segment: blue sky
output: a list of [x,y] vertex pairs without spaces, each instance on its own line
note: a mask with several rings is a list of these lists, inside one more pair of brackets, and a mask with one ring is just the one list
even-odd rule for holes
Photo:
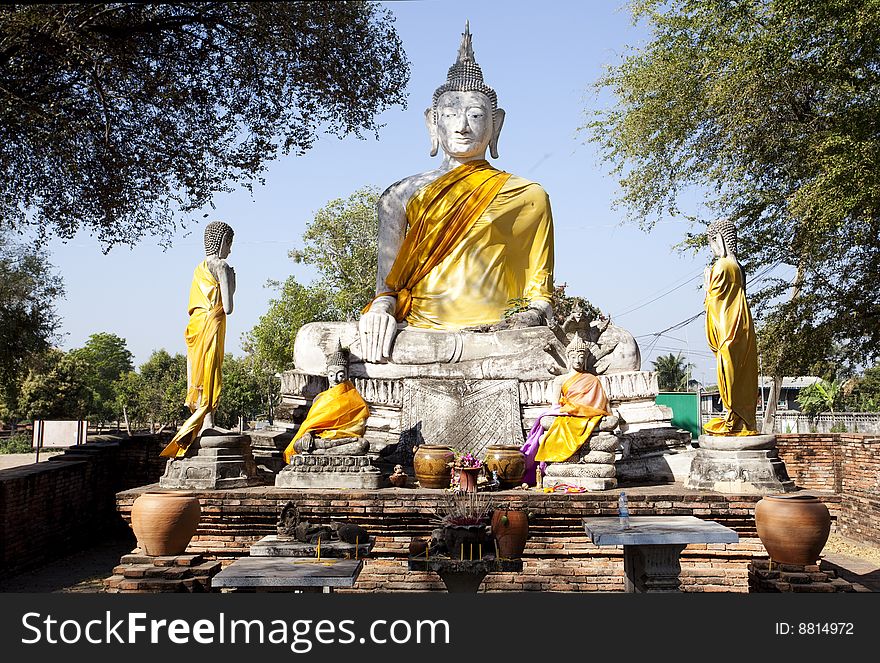
[[[238,273],[235,311],[228,319],[227,350],[240,355],[240,338],[266,311],[273,291],[264,286],[269,278],[282,281],[291,274],[306,283],[314,274],[287,258],[287,250],[300,245],[301,234],[316,210],[368,184],[383,189],[401,177],[433,168],[422,114],[455,57],[466,18],[470,21],[476,58],[507,114],[495,166],[541,183],[550,195],[555,225],[556,281],[568,283],[568,293],[586,297],[639,338],[645,370],[657,354],[680,350],[696,365],[694,377],[714,384],[714,363],[705,341],[702,318],[655,341],[650,336],[702,311],[701,275],[710,255],[679,254],[672,248],[689,228],[683,221],[664,220],[649,235],[624,221],[624,211],[612,208],[617,186],[591,144],[577,130],[584,122],[584,108],[613,100],[597,100],[590,89],[605,65],[618,61],[627,48],[646,41],[645,27],[632,25],[629,13],[618,2],[485,0],[481,1],[427,0],[388,3],[411,64],[407,109],[395,108],[383,113],[379,139],[323,136],[304,157],[283,157],[270,164],[264,187],[217,196],[210,218],[228,221],[237,233],[229,261]],[[63,348],[80,347],[92,332],[111,332],[125,338],[139,365],[157,348],[183,353],[187,298],[193,267],[202,259],[202,225],[194,225],[176,235],[172,248],[163,251],[150,237],[132,249],[117,247],[105,256],[96,240],[83,233],[67,243],[51,242],[51,260],[64,279],[67,295],[57,308],[63,319]]]

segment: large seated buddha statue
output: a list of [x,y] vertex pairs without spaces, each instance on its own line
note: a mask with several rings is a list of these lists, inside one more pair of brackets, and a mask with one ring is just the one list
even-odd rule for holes
[[[324,373],[323,358],[338,337],[352,349],[352,376],[381,378],[434,377],[549,379],[565,371],[565,341],[547,325],[554,323],[552,306],[554,253],[552,212],[548,195],[540,185],[493,167],[486,159],[487,150],[495,159],[505,115],[474,57],[471,36],[466,27],[456,60],[425,114],[432,156],[443,153],[439,167],[401,179],[383,193],[378,204],[379,235],[376,295],[357,323],[315,323],[302,328],[295,343],[296,368],[316,375]],[[504,318],[514,302],[520,310]],[[433,365],[427,375],[425,365]]]

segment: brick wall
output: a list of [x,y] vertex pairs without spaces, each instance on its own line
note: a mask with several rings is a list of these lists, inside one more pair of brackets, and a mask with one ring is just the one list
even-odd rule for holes
[[163,443],[155,436],[138,436],[131,438],[105,435],[90,437],[88,444],[69,450],[44,462],[0,471],[0,576],[5,576],[47,562],[79,549],[104,536],[113,526],[122,529],[125,525],[115,509],[115,495],[118,491],[157,481],[164,468],[165,459],[157,458]]
[[845,536],[856,540],[880,545],[880,435],[844,433],[836,434],[822,434],[794,434],[778,435],[778,448],[790,476],[798,486],[812,490],[832,491],[841,495],[840,513],[837,524],[838,531]]
[[[202,519],[187,552],[227,562],[248,554],[249,546],[267,534],[274,534],[278,514],[287,500],[295,499],[304,520],[325,523],[334,518],[363,525],[378,541],[352,591],[445,591],[437,575],[407,570],[408,547],[412,536],[429,536],[432,526],[430,516],[446,498],[445,491],[350,491],[285,490],[272,487],[256,487],[229,491],[196,491],[202,505]],[[531,492],[507,491],[492,494],[493,503],[526,509],[532,514],[522,573],[489,574],[481,587],[488,591],[623,591],[623,549],[591,545],[581,523],[582,517],[617,514],[617,493],[549,494]],[[767,558],[756,532],[752,513],[759,496],[727,496],[686,491],[678,485],[626,488],[631,515],[692,515],[722,523],[736,530],[741,540],[735,544],[701,544],[688,546],[682,555],[682,582],[685,592],[748,592],[748,563],[754,558]],[[147,486],[118,494],[117,499],[119,511],[128,519],[133,501]],[[835,494],[823,497],[835,517],[839,499]]]

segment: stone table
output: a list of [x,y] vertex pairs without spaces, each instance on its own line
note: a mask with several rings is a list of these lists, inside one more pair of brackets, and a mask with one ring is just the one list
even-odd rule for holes
[[[292,537],[275,535],[268,535],[250,546],[249,553],[250,557],[290,557],[313,558],[317,557],[317,544],[301,542]],[[321,558],[337,558],[360,559],[369,555],[375,544],[375,537],[370,537],[368,542],[360,542],[356,545],[335,540],[321,542]],[[357,554],[354,553],[357,546]]]
[[680,554],[687,544],[698,543],[736,543],[739,539],[735,531],[714,521],[702,520],[693,516],[637,516],[628,518],[628,525],[623,525],[619,517],[592,517],[583,519],[584,529],[596,546],[623,546],[626,593],[654,592],[680,592]]
[[434,572],[438,574],[449,592],[468,593],[476,593],[485,576],[489,573],[496,572],[521,572],[523,568],[523,563],[521,559],[496,558],[492,556],[486,556],[478,560],[458,560],[446,557],[435,556],[427,559],[423,557],[409,557],[408,562],[408,567],[410,571]]
[[327,559],[274,557],[244,557],[237,560],[212,578],[212,588],[231,589],[250,591],[293,591],[330,593],[336,587],[353,587],[363,565],[362,560],[331,558]]

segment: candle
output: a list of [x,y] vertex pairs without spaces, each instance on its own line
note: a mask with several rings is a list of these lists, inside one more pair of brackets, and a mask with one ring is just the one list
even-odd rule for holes
[[473,545],[474,544],[470,543],[470,561],[473,561]]
[[493,539],[495,550],[496,559],[500,559],[500,555],[499,552],[497,539]]
[[481,561],[483,556],[482,551],[482,543],[480,543],[479,546],[479,558]]
[[462,542],[460,550],[460,561],[463,561],[463,555],[464,545]]
[[356,541],[355,546],[356,544],[355,553],[355,560],[359,559],[358,558],[359,544],[359,538],[360,537],[356,536]]
[[321,557],[320,558],[320,553],[321,539],[319,535],[317,542],[317,560],[320,561]]

